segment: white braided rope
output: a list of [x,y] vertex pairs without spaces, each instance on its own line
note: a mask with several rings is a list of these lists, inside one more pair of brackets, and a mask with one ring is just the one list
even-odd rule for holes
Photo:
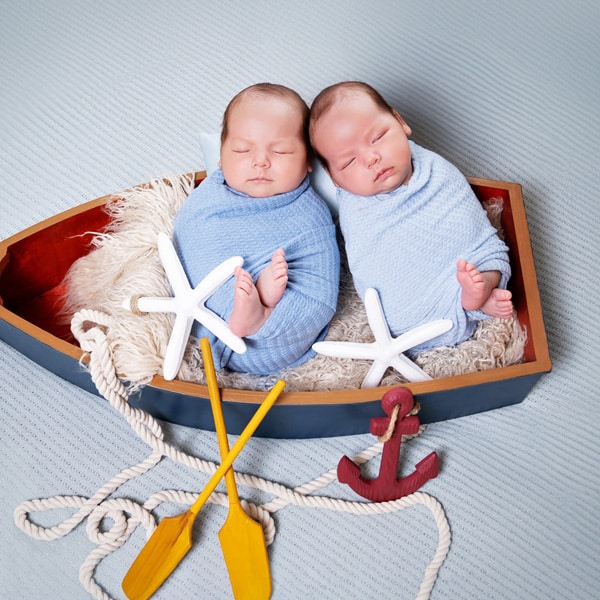
[[[55,496],[50,498],[25,501],[15,509],[14,518],[15,524],[33,539],[51,540],[66,536],[87,517],[86,535],[98,546],[86,557],[80,568],[80,582],[93,597],[102,600],[112,600],[94,579],[95,569],[104,558],[114,552],[126,542],[138,525],[142,523],[148,539],[157,526],[152,511],[163,502],[172,502],[189,506],[196,500],[198,494],[176,490],[163,490],[152,495],[143,505],[125,498],[109,498],[121,485],[153,468],[164,456],[195,470],[211,474],[217,470],[217,464],[187,454],[165,442],[161,425],[145,411],[131,407],[128,401],[128,390],[116,373],[105,331],[111,324],[110,316],[98,311],[83,310],[73,317],[71,328],[81,347],[89,361],[88,368],[98,390],[118,412],[122,414],[136,434],[151,447],[152,452],[144,461],[125,469],[100,488],[89,498],[78,496]],[[416,599],[423,600],[428,599],[441,566],[449,550],[451,539],[450,528],[442,506],[435,498],[421,491],[393,501],[374,503],[310,495],[337,480],[336,467],[326,473],[294,489],[253,475],[236,472],[235,477],[238,484],[268,492],[275,498],[261,506],[241,499],[242,505],[249,515],[262,524],[267,545],[273,542],[275,535],[275,525],[271,514],[290,504],[364,515],[392,513],[416,505],[424,505],[431,511],[438,529],[438,544],[435,554],[427,567]],[[29,517],[31,513],[50,510],[55,508],[73,508],[77,511],[61,523],[51,527],[43,527],[32,522]],[[379,441],[353,458],[355,463],[362,464],[382,452],[383,444]],[[215,491],[208,500],[212,504],[228,505],[228,496]],[[106,530],[106,520],[112,520],[112,526]]]

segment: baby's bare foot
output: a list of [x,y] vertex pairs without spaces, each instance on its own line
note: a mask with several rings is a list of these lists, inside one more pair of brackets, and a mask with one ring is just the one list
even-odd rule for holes
[[285,256],[284,250],[280,247],[273,255],[271,261],[259,276],[256,285],[263,305],[272,308],[280,301],[287,285],[288,279],[288,265]]
[[457,262],[457,278],[462,289],[461,301],[464,309],[469,311],[480,309],[490,293],[483,276],[477,268],[472,264],[462,259]]
[[260,296],[252,278],[249,273],[240,267],[237,267],[234,273],[236,277],[234,288],[234,307],[229,320],[229,329],[236,335],[243,337],[257,332],[262,326],[267,319],[272,309],[264,306],[261,301]]
[[489,297],[481,307],[482,311],[490,316],[505,319],[511,317],[513,313],[512,293],[508,290],[498,288],[494,288]]

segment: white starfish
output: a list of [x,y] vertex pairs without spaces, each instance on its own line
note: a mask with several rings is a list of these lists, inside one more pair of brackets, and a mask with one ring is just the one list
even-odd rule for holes
[[[161,232],[158,237],[158,248],[159,256],[173,292],[174,297],[142,297],[137,299],[137,309],[141,312],[169,312],[177,314],[164,358],[163,369],[163,377],[168,380],[174,379],[180,367],[194,320],[198,321],[234,351],[242,354],[247,350],[244,340],[231,332],[226,322],[204,305],[212,294],[232,276],[236,267],[243,265],[243,257],[234,256],[215,267],[195,288],[191,288],[187,277],[171,241],[167,235]],[[126,299],[123,303],[124,308],[132,309],[132,299]]]
[[387,368],[391,366],[408,380],[412,382],[430,380],[430,376],[407,357],[402,352],[436,337],[452,329],[452,321],[448,319],[435,320],[417,327],[395,338],[391,334],[388,327],[377,291],[370,287],[365,294],[365,307],[369,325],[375,337],[375,342],[368,343],[331,341],[317,342],[312,347],[316,352],[329,356],[345,358],[374,360],[373,364],[361,384],[361,388],[370,388],[378,386]]

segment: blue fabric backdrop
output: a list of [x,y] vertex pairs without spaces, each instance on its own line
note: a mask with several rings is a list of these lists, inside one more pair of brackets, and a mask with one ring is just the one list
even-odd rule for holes
[[[596,381],[600,355],[598,312],[599,134],[598,95],[600,4],[592,1],[412,2],[392,0],[283,3],[263,0],[222,2],[105,1],[0,2],[0,107],[1,239],[78,203],[163,175],[181,173],[204,167],[198,139],[201,131],[217,131],[228,98],[250,83],[266,80],[294,86],[309,103],[322,87],[340,79],[367,79],[389,97],[412,127],[417,142],[444,155],[468,175],[520,182],[523,188],[553,366],[521,405],[433,425],[406,448],[405,469],[433,450],[440,452],[442,473],[423,488],[443,504],[452,529],[452,546],[430,597],[437,599],[565,598],[586,600],[597,594],[600,547],[598,436],[600,396]],[[13,524],[13,511],[24,500],[71,494],[88,497],[118,472],[146,457],[149,449],[105,401],[62,381],[0,342],[0,532],[0,597],[12,600],[82,599],[91,597],[79,581],[79,568],[96,544],[87,537],[85,523],[58,540],[45,542],[30,538]],[[437,544],[437,529],[428,509],[418,507],[387,515],[363,516],[289,505],[275,513],[276,535],[270,550],[274,600],[297,598],[413,598]],[[294,488],[334,468],[342,454],[355,454],[374,443],[370,435],[318,440],[252,440],[235,468]],[[231,593],[216,535],[225,515],[224,507],[208,506],[194,529],[197,546],[155,598],[229,598]],[[127,484],[116,494],[142,502],[163,487],[199,492],[208,476],[165,459],[147,474]],[[99,565],[94,577],[111,598],[124,598],[119,583],[144,540],[141,529]],[[166,425],[166,438],[187,452],[217,461],[215,434]],[[73,509],[62,508],[34,516],[45,526],[62,522]],[[241,487],[241,496],[266,501],[270,494]],[[355,498],[336,484],[322,493]],[[158,513],[177,512],[183,507],[168,503]]]

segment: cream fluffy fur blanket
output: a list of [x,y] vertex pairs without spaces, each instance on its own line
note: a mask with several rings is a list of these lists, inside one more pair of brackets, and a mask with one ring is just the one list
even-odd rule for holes
[[[111,216],[111,229],[95,234],[92,252],[75,262],[66,277],[68,292],[65,311],[68,318],[81,309],[93,309],[112,315],[113,324],[106,333],[116,371],[135,386],[145,385],[155,374],[162,374],[162,362],[172,327],[173,315],[156,313],[137,315],[121,307],[123,300],[132,296],[171,296],[170,289],[157,252],[157,236],[160,231],[171,235],[174,216],[193,188],[194,182],[191,175],[155,180],[146,185],[133,188],[117,195],[107,208]],[[492,319],[481,321],[473,337],[455,347],[441,347],[421,353],[415,362],[433,378],[467,373],[515,364],[522,360],[526,337],[517,317],[508,320]],[[278,378],[285,379],[287,391],[351,389],[359,387],[371,365],[371,361],[343,359],[318,355],[299,367],[265,377],[222,371],[218,373],[219,384],[224,387],[258,390],[269,389]],[[325,340],[373,342],[363,305],[355,291],[342,253],[342,273],[337,311]],[[205,383],[201,355],[197,344],[190,340],[178,375],[178,379]],[[499,229],[501,205],[492,202],[486,208],[493,224]],[[382,385],[394,385],[406,381],[391,368],[382,380]]]

